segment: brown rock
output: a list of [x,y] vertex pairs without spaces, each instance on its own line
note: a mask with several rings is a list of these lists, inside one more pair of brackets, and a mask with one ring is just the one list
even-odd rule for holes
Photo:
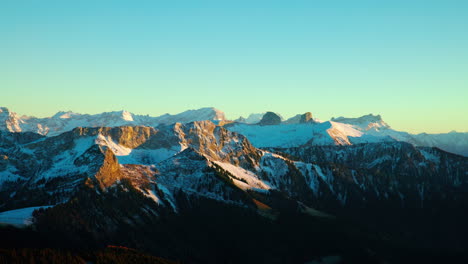
[[99,183],[99,185],[103,190],[114,184],[116,181],[121,179],[122,175],[118,161],[116,157],[111,150],[107,148],[105,151],[105,156],[103,164],[95,176],[96,179]]
[[304,113],[302,116],[301,114],[300,123],[304,123],[313,122],[313,117],[311,112],[308,112]]

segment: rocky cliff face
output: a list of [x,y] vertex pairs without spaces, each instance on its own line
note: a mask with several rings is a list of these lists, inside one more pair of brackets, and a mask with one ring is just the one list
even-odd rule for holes
[[104,190],[114,184],[118,181],[120,181],[122,177],[122,173],[117,159],[111,150],[105,150],[103,163],[99,170],[94,177],[98,182],[101,189]]
[[136,148],[145,143],[153,136],[156,135],[158,130],[152,127],[138,126],[123,126],[119,127],[110,127],[88,128],[79,127],[71,131],[77,136],[101,136],[105,138],[109,138],[117,144],[127,148]]

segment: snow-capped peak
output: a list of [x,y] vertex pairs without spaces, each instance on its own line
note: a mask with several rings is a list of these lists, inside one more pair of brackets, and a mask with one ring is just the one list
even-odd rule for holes
[[265,114],[267,112],[262,112],[264,113],[254,113],[250,114],[245,120],[245,123],[252,124],[260,122],[260,121]]
[[376,130],[388,128],[390,128],[390,127],[387,123],[383,121],[381,116],[379,115],[368,114],[357,118],[348,118],[344,117],[332,118],[331,121],[342,123],[349,124],[356,126],[363,130],[372,130],[370,129]]
[[193,110],[188,110],[178,114],[173,115],[167,114],[156,118],[158,123],[172,124],[177,122],[184,123],[207,120],[217,121],[221,121],[225,120],[225,113],[213,107],[206,107],[202,108]]
[[105,112],[101,114],[97,114],[98,117],[106,119],[110,118],[115,120],[116,121],[118,120],[131,122],[134,121],[133,116],[133,114],[127,111],[123,110],[119,111]]
[[213,115],[211,119],[212,120],[216,120],[220,121],[225,120],[225,113],[222,111],[213,107],[209,107],[205,108],[202,108],[194,111],[197,111],[201,113],[204,113],[209,115]]
[[75,116],[80,115],[80,114],[72,112],[73,111],[59,111],[61,112],[57,112],[53,117],[52,115],[52,118],[67,119],[71,118]]
[[126,121],[134,121],[133,116],[130,112],[123,110],[125,111],[120,112],[122,113],[122,118]]

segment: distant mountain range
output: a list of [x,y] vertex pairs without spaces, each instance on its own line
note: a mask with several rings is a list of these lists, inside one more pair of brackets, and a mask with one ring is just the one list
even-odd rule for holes
[[151,117],[147,115],[136,115],[126,111],[121,111],[107,112],[93,115],[68,112],[59,112],[51,117],[43,118],[39,118],[28,116],[20,116],[4,107],[0,107],[0,129],[12,132],[33,132],[43,135],[52,136],[60,134],[64,132],[69,131],[77,127],[113,127],[127,125],[134,126],[157,126],[163,124],[172,124],[178,122],[185,123],[204,120],[220,121],[225,120],[224,113],[214,108],[204,108],[196,110],[189,110],[179,114],[173,115],[167,114],[156,117]]
[[34,225],[34,230],[49,237],[49,248],[64,244],[87,248],[113,244],[132,247],[170,259],[196,263],[251,263],[266,262],[301,263],[332,258],[347,263],[368,259],[373,263],[414,261],[409,255],[417,256],[419,260],[434,260],[427,254],[437,251],[440,256],[467,257],[468,241],[467,237],[468,174],[467,133],[429,134],[414,135],[393,130],[379,116],[369,115],[358,118],[338,118],[323,122],[314,118],[311,113],[300,114],[286,120],[274,112],[267,112],[249,119],[226,120],[223,112],[213,108],[206,108],[157,117],[134,115],[125,111],[88,115],[61,112],[49,118],[21,117],[1,107],[0,154],[0,222],[19,226]]
[[196,110],[190,110],[174,115],[166,114],[161,116],[153,117],[146,115],[136,115],[126,111],[107,112],[93,115],[68,112],[59,112],[52,117],[44,118],[38,118],[27,116],[20,116],[4,107],[0,107],[0,130],[15,132],[32,132],[47,136],[54,136],[78,127],[106,127],[129,126],[142,126],[157,127],[163,125],[208,120],[220,125],[226,124],[227,129],[247,136],[255,147],[297,147],[305,144],[320,145],[350,145],[362,143],[402,141],[418,146],[437,147],[446,151],[462,155],[468,156],[468,132],[454,132],[438,134],[429,134],[425,133],[417,134],[393,130],[380,116],[371,114],[356,118],[337,117],[325,122],[312,117],[312,113],[299,114],[287,120],[277,113],[267,112],[270,117],[278,116],[277,122],[269,123],[267,127],[260,122],[267,113],[252,114],[247,118],[241,117],[233,121],[226,120],[224,112],[214,108],[203,108]]

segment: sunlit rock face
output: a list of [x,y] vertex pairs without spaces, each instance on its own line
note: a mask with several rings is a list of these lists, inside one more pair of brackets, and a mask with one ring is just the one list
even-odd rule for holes
[[301,117],[299,123],[304,123],[313,122],[313,117],[311,112],[306,112],[305,114],[301,115]]

